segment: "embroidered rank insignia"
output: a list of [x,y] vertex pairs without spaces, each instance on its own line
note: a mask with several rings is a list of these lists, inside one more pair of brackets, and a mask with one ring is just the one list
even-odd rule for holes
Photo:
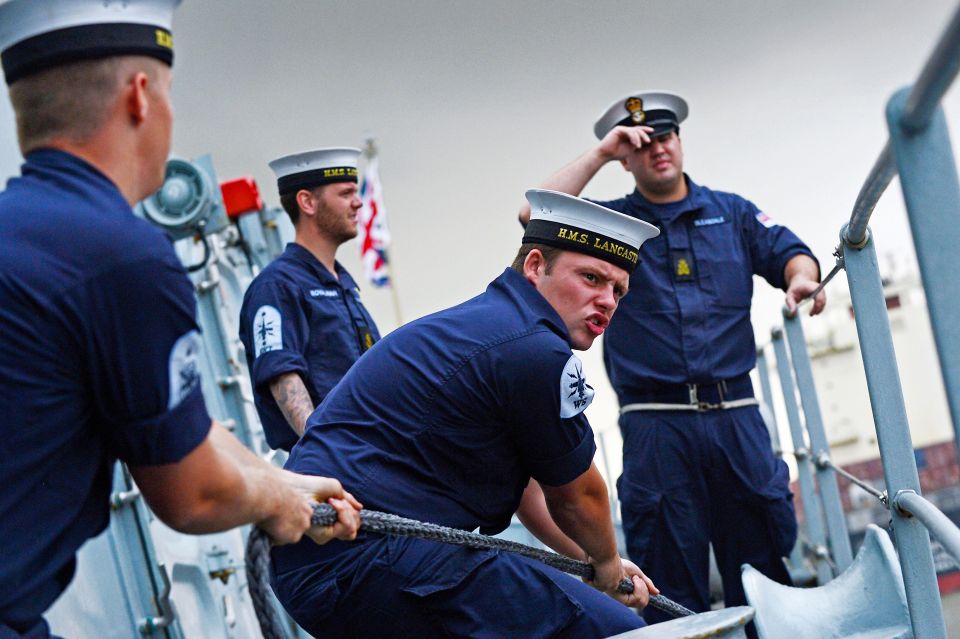
[[576,355],[571,354],[561,373],[560,382],[560,417],[565,419],[573,417],[582,412],[590,405],[594,397],[594,389],[586,381],[582,368],[582,363]]
[[255,358],[263,353],[282,349],[282,322],[280,313],[274,306],[264,305],[257,310],[254,317],[252,334],[254,339],[255,351]]
[[361,351],[364,352],[373,346],[374,342],[372,332],[369,328],[363,327],[365,328],[359,329],[361,340]]
[[695,279],[695,266],[692,254],[689,250],[671,250],[672,262],[673,279],[678,282],[691,281]]
[[641,124],[646,120],[646,115],[643,109],[643,103],[641,98],[637,97],[630,97],[625,102],[624,106],[630,115],[631,120],[636,126]]

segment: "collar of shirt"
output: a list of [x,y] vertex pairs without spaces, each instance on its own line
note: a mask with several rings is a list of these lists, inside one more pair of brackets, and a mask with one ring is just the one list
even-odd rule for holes
[[507,268],[498,278],[491,282],[487,289],[488,294],[504,297],[522,314],[527,317],[533,322],[542,322],[569,344],[570,340],[567,329],[562,319],[550,304],[524,276],[511,268]]
[[77,156],[62,150],[47,147],[33,150],[27,154],[22,169],[22,176],[45,180],[63,181],[64,178],[83,181],[87,186],[113,193],[122,201],[129,211],[129,206],[114,182],[97,168],[88,162]]
[[652,203],[636,189],[628,196],[628,200],[632,206],[643,211],[647,211],[655,224],[671,222],[682,215],[699,210],[704,207],[702,188],[698,185],[684,172],[684,178],[687,184],[688,192],[687,196],[682,200],[665,204]]
[[296,243],[288,243],[285,248],[285,255],[308,266],[314,272],[324,285],[337,286],[345,290],[360,289],[352,278],[339,262],[335,260],[335,268],[337,275],[335,276],[306,248]]

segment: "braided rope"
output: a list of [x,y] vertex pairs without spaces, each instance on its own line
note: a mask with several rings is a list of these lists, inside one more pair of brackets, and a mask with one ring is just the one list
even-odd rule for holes
[[[510,552],[534,559],[564,572],[590,580],[594,578],[594,568],[591,564],[569,558],[553,552],[535,548],[516,542],[405,518],[396,515],[363,509],[360,513],[362,529],[369,532],[418,538],[480,549],[494,549]],[[283,639],[280,619],[269,595],[269,538],[258,527],[252,531],[248,541],[246,558],[249,589],[265,639]],[[650,605],[675,617],[689,616],[696,613],[661,595],[650,595]],[[336,522],[337,514],[334,508],[328,504],[314,504],[312,525],[329,526]],[[617,587],[620,593],[633,593],[633,583],[625,578]]]
[[248,588],[261,631],[264,639],[287,639],[287,633],[283,630],[285,622],[276,606],[274,605],[269,586],[270,562],[270,552],[271,544],[269,536],[260,528],[254,527],[251,531],[247,542],[245,559],[248,582]]

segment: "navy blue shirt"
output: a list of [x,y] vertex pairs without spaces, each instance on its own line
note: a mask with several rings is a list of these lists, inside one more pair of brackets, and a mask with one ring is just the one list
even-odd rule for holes
[[651,203],[637,191],[621,199],[597,203],[658,226],[662,234],[644,243],[640,263],[630,278],[630,292],[621,302],[604,336],[604,359],[609,378],[622,403],[633,394],[659,384],[704,383],[728,379],[748,373],[755,366],[756,350],[750,315],[754,273],[761,276],[774,286],[785,290],[784,267],[798,253],[814,257],[806,245],[786,227],[777,224],[745,198],[699,186],[687,177],[689,196],[680,202],[661,205]]
[[[565,325],[551,306],[523,276],[509,268],[482,294],[462,304],[410,323],[387,336],[358,361],[309,419],[306,433],[293,450],[285,467],[296,472],[335,477],[368,508],[461,529],[495,533],[507,527],[530,477],[550,486],[567,484],[589,469],[595,450],[592,431],[583,412],[594,396],[577,357],[572,354]],[[315,553],[335,552],[334,548],[303,543],[273,550],[279,572],[306,561]]]
[[373,320],[361,302],[358,288],[351,276],[339,263],[335,263],[336,277],[303,246],[291,242],[282,254],[264,269],[253,281],[245,294],[241,310],[240,332],[254,388],[255,403],[270,447],[288,450],[299,440],[297,434],[286,421],[270,391],[270,383],[280,375],[293,372],[299,373],[315,406],[319,405],[356,360],[380,338]]
[[72,578],[75,552],[83,542],[105,528],[109,520],[108,501],[113,463],[117,458],[136,466],[178,462],[206,438],[211,422],[201,397],[199,373],[200,339],[193,288],[165,235],[134,215],[115,185],[95,168],[75,156],[45,148],[28,154],[20,177],[11,179],[0,197],[0,325],[4,329],[0,355],[0,622],[20,626],[37,619],[52,603]]

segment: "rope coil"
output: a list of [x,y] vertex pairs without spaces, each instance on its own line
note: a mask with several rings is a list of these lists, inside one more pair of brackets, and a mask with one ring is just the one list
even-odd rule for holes
[[[534,559],[564,572],[590,580],[594,578],[594,568],[591,564],[569,558],[553,552],[535,548],[516,542],[414,520],[378,511],[362,510],[360,514],[362,529],[368,532],[417,538],[454,544],[479,549],[494,549],[510,552]],[[284,639],[283,620],[272,600],[269,584],[270,562],[270,539],[260,528],[254,528],[249,537],[246,554],[247,577],[252,600],[265,639]],[[650,605],[675,617],[691,616],[695,612],[661,595],[650,595]],[[311,521],[312,525],[329,526],[336,522],[337,514],[334,508],[328,504],[313,504],[314,512]],[[633,593],[633,583],[625,578],[617,588],[621,593]]]

